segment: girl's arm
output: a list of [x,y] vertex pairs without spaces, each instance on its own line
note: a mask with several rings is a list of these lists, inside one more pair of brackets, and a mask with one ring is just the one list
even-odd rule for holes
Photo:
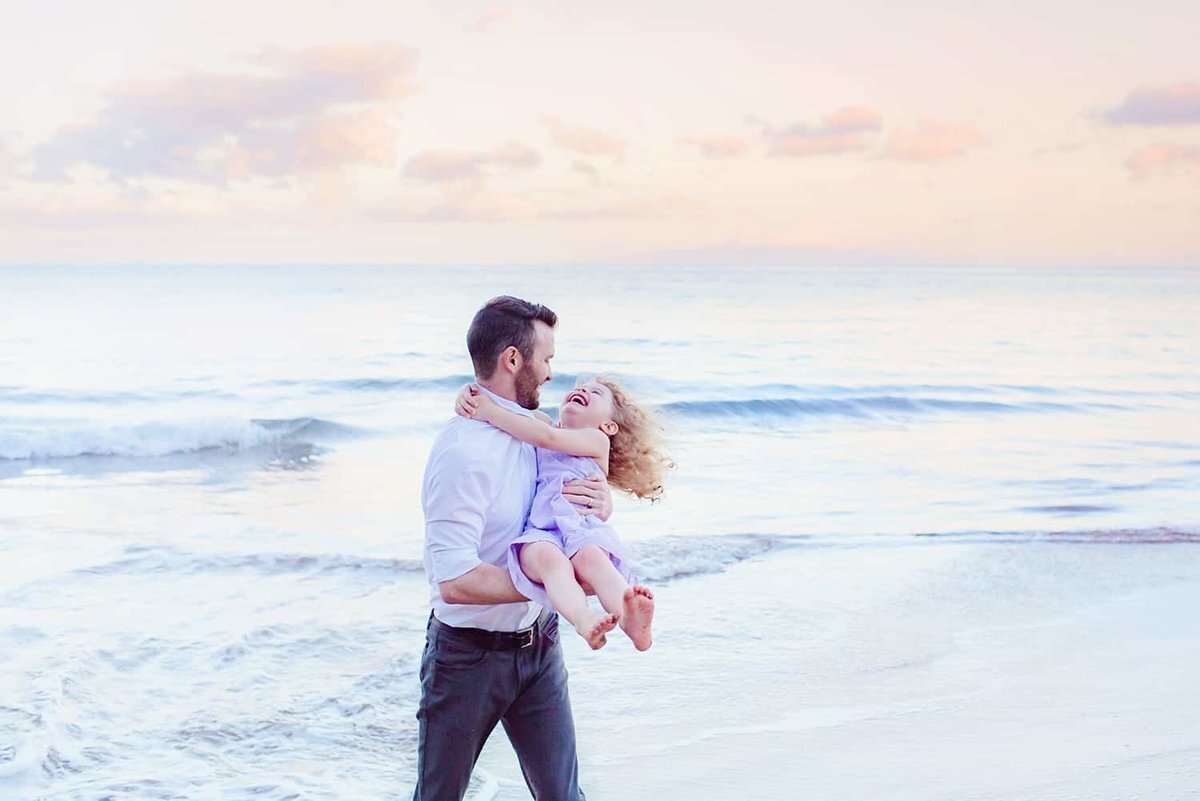
[[538,447],[578,456],[584,456],[607,460],[610,443],[608,436],[598,429],[562,429],[535,418],[531,418],[503,408],[495,403],[486,394],[480,393],[472,397],[476,404],[472,418],[486,422],[506,432],[515,438]]

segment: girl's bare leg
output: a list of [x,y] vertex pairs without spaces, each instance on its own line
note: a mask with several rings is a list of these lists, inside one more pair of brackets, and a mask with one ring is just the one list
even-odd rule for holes
[[620,627],[630,638],[638,650],[646,650],[652,646],[652,636],[651,627],[654,611],[653,593],[641,584],[631,588],[613,564],[608,553],[603,549],[594,545],[583,546],[571,559],[570,563],[581,578],[595,590],[605,610],[619,617]]
[[562,551],[551,542],[533,542],[522,546],[519,555],[521,568],[529,578],[542,584],[555,607],[574,627],[593,649],[600,649],[606,642],[606,634],[614,628],[617,622],[617,614],[599,614],[591,608],[583,591],[575,577],[575,569]]

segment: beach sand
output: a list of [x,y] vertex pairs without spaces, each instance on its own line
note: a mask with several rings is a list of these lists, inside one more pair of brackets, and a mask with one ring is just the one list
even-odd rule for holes
[[[573,639],[566,640],[580,748],[583,785],[589,799],[946,799],[1200,799],[1200,621],[1200,550],[1192,545],[929,541],[895,547],[807,548],[769,554],[716,575],[690,578],[659,588],[658,642],[646,655],[617,640],[593,655]],[[480,762],[479,798],[528,799],[512,751],[500,733],[492,738]]]

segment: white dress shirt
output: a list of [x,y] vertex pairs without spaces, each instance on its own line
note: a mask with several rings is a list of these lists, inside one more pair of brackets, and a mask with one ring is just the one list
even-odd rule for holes
[[[449,604],[442,600],[438,584],[462,576],[483,562],[507,569],[507,555],[511,542],[524,531],[535,490],[537,474],[535,448],[486,423],[457,416],[446,425],[432,447],[425,472],[422,499],[425,521],[424,566],[431,592],[431,603],[436,619],[452,626],[478,628],[496,631],[514,631],[531,625],[541,612],[541,606],[530,601],[495,605]],[[533,413],[484,389],[497,404],[526,416]]]

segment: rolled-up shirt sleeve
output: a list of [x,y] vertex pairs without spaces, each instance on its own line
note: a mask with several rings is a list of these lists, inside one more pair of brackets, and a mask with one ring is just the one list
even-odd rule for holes
[[485,523],[485,514],[490,501],[491,479],[481,456],[460,445],[443,450],[427,477],[425,504],[425,545],[428,565],[432,580],[439,583],[458,578],[481,564],[479,550]]

